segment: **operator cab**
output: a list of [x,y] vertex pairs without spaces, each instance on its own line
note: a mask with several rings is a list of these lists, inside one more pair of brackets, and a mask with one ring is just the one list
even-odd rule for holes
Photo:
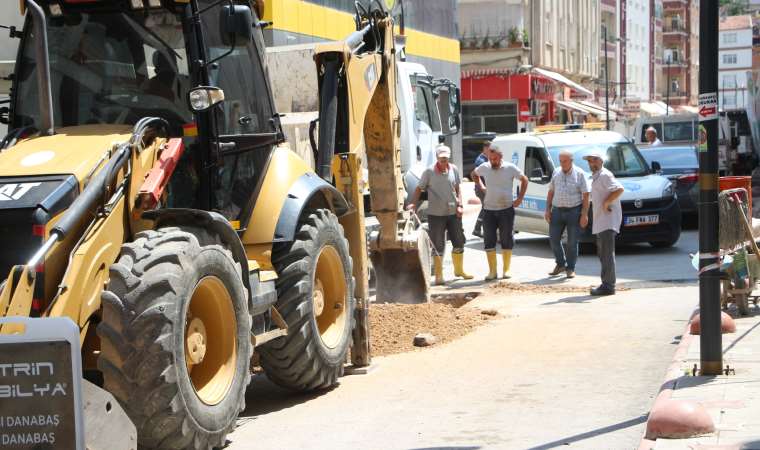
[[[213,210],[221,213],[233,223],[244,222],[253,209],[254,192],[275,146],[284,140],[278,117],[275,113],[264,56],[265,48],[261,28],[267,24],[258,20],[259,2],[237,0],[36,0],[45,14],[48,45],[45,50],[49,58],[53,125],[70,134],[99,132],[81,126],[123,126],[126,132],[144,117],[158,117],[167,120],[169,137],[182,137],[185,151],[171,182],[166,206]],[[34,34],[32,14],[27,14],[11,94],[9,130],[19,136],[32,134],[45,122],[40,109],[37,72],[40,41]],[[214,101],[206,104],[196,102],[205,95]]]

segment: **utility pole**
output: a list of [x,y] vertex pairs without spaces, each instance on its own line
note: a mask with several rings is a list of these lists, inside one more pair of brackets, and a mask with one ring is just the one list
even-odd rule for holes
[[608,47],[607,27],[606,24],[603,28],[604,45],[605,65],[605,100],[606,122],[606,130],[610,130],[609,104],[609,83],[608,76],[609,78],[608,69]]
[[666,59],[666,83],[667,87],[666,96],[666,118],[669,114],[669,100],[671,80],[670,79],[670,66],[671,62],[672,54],[669,54]]
[[[699,250],[700,258],[699,295],[701,332],[700,337],[700,361],[702,375],[720,375],[722,367],[722,345],[721,322],[719,253],[718,227],[719,223],[718,200],[718,113],[717,102],[718,80],[718,38],[700,40],[699,53],[699,116],[700,128],[699,169]],[[719,32],[719,0],[700,0],[700,36],[718,37]],[[706,143],[703,135],[706,134]]]

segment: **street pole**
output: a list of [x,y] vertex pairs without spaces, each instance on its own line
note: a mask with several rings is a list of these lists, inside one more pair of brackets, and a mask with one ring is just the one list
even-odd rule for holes
[[666,83],[667,87],[666,100],[666,116],[670,115],[669,114],[669,105],[670,83],[670,70],[671,56],[669,56],[666,60]]
[[603,29],[604,43],[605,67],[605,100],[606,122],[606,130],[610,130],[609,105],[609,85],[608,76],[609,78],[608,69],[608,64],[607,31],[606,25]]
[[[720,375],[722,368],[722,345],[721,322],[719,253],[718,227],[719,223],[718,202],[718,129],[717,106],[718,74],[718,39],[701,39],[699,49],[699,90],[700,128],[704,127],[706,135],[706,148],[701,143],[699,153],[699,248],[700,260],[699,295],[701,332],[700,337],[700,358],[702,375]],[[718,0],[700,0],[700,36],[717,37],[719,32],[719,7]]]

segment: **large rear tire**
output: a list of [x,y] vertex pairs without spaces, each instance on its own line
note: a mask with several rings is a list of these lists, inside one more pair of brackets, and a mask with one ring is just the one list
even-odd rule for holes
[[250,380],[249,364],[252,354],[248,302],[240,267],[216,237],[199,228],[164,228],[137,234],[135,241],[123,245],[120,257],[110,270],[110,281],[102,296],[104,316],[97,330],[102,342],[98,367],[103,372],[105,388],[117,398],[137,428],[139,447],[143,449],[206,449],[223,446],[227,435],[234,428],[238,414],[244,407],[245,389]]
[[308,391],[328,388],[336,384],[342,373],[351,342],[355,305],[351,258],[347,241],[337,217],[329,210],[319,209],[302,219],[295,239],[292,243],[277,245],[273,250],[273,262],[279,276],[277,283],[278,300],[276,305],[288,324],[288,335],[264,345],[260,350],[261,364],[269,378],[280,386],[299,391]]

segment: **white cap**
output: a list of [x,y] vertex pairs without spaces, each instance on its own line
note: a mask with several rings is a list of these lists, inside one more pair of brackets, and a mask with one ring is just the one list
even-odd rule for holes
[[438,145],[436,149],[436,157],[442,157],[451,158],[451,151],[449,147],[445,145]]
[[583,156],[583,159],[587,161],[591,159],[592,158],[604,159],[604,157],[600,151],[594,150]]

